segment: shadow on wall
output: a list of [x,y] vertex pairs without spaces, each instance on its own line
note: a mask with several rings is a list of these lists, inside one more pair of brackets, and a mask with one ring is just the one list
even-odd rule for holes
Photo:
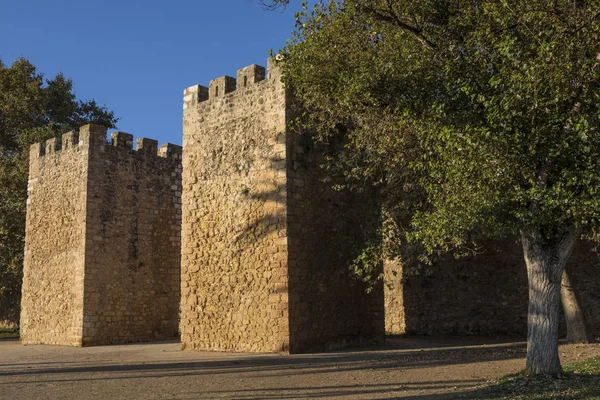
[[[373,189],[367,189],[362,193],[332,189],[332,182],[325,182],[320,167],[325,148],[315,148],[303,134],[287,133],[287,159],[271,158],[272,171],[286,170],[286,183],[264,185],[269,188],[260,192],[247,187],[243,192],[247,199],[267,204],[272,203],[284,206],[287,220],[288,282],[290,349],[293,353],[383,342],[383,284],[376,285],[367,295],[367,286],[355,278],[350,271],[350,264],[360,253],[365,245],[378,231],[377,227],[380,217],[377,195]],[[245,229],[236,237],[237,244],[244,248],[254,245],[271,232],[280,217],[275,213],[269,213],[249,222]]]
[[[391,334],[443,335],[505,335],[525,337],[527,326],[528,289],[526,268],[520,243],[516,239],[490,242],[482,254],[456,259],[449,255],[442,260],[415,273],[402,271],[402,266],[396,263],[386,263],[386,333]],[[575,249],[568,263],[569,272],[579,297],[592,333],[597,337],[600,333],[600,310],[597,306],[600,299],[600,260],[591,243],[581,241]],[[560,336],[565,336],[566,330],[561,310]]]
[[353,344],[382,343],[384,338],[384,317],[383,288],[381,283],[374,286],[372,292],[367,293],[367,285],[357,280],[350,270],[350,265],[377,233],[381,218],[376,189],[365,186],[362,191],[336,190],[331,187],[342,178],[330,177],[330,181],[324,181],[324,172],[319,166],[325,162],[323,155],[333,148],[310,144],[302,135],[292,135],[288,144],[290,159],[288,165],[288,217],[290,285],[290,315],[290,337],[297,343],[298,351],[318,347],[318,342],[323,339],[338,348]]
[[383,341],[384,336],[383,296],[375,290],[367,296],[364,287],[350,276],[348,265],[372,230],[375,198],[331,190],[332,184],[323,182],[319,164],[319,153],[305,143],[304,137],[289,126],[296,113],[291,95],[283,86],[277,69],[270,60],[267,79],[261,66],[250,66],[238,71],[238,79],[224,77],[211,81],[208,88],[197,86],[185,90],[184,135],[182,223],[182,280],[181,335],[183,347],[189,349],[249,351],[288,351],[293,353]]

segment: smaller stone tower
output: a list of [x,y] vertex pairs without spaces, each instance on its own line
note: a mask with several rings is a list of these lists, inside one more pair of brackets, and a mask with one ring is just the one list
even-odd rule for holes
[[106,128],[96,125],[85,125],[78,133],[70,132],[31,147],[29,176],[21,323],[21,342],[77,346],[143,341],[177,337],[178,330],[180,259],[181,147],[169,144],[157,148],[157,142],[150,139],[137,139],[137,151],[132,150],[133,136],[122,132],[113,132],[111,143],[106,141]]
[[349,272],[349,262],[357,256],[379,220],[376,197],[368,189],[363,195],[331,190],[332,182],[324,183],[320,166],[322,152],[314,147],[307,136],[290,129],[290,123],[297,114],[290,92],[282,83],[280,72],[270,59],[267,77],[265,67],[253,65],[237,71],[237,79],[225,76],[211,81],[208,88],[196,84],[184,91],[184,134],[182,220],[182,273],[181,334],[182,346],[186,349],[269,352],[276,351],[302,352],[383,341],[384,331],[383,289],[380,285],[367,295],[363,285],[353,279]]

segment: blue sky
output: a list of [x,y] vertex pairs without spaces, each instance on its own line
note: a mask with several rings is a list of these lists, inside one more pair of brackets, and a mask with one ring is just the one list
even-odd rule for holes
[[182,94],[184,88],[197,84],[208,85],[209,80],[224,75],[235,76],[237,70],[253,63],[265,66],[269,49],[277,50],[282,47],[294,28],[294,6],[284,11],[266,11],[254,0],[175,0],[167,1],[111,0],[95,1],[1,0],[0,5],[0,60],[9,65],[18,57],[28,58],[47,78],[61,71],[74,82],[74,89],[79,99],[93,99],[113,110],[120,118],[118,128],[135,136],[153,138],[162,143],[169,142],[181,144]]

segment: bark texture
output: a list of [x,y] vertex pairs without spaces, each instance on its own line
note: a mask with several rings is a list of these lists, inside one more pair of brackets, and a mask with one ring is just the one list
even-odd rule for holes
[[532,229],[520,232],[528,274],[529,292],[528,325],[527,350],[526,373],[532,375],[560,375],[562,371],[558,351],[558,330],[561,284],[562,277],[565,266],[574,246],[576,235],[574,231],[568,231],[559,233],[545,234],[540,229]]
[[577,294],[576,285],[570,277],[566,268],[562,276],[561,291],[561,297],[567,330],[567,341],[571,343],[593,343],[593,336],[590,334],[585,315],[579,301]]

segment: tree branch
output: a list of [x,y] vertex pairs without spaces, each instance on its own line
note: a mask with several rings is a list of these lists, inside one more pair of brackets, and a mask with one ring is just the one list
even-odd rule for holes
[[[266,10],[275,10],[279,8],[285,9],[288,4],[289,4],[290,0],[258,0],[257,2]],[[254,0],[250,0],[248,1],[252,1]]]
[[415,27],[405,22],[395,13],[391,4],[388,0],[387,2],[389,14],[385,14],[378,10],[372,7],[366,6],[362,6],[362,10],[373,15],[377,19],[381,21],[388,22],[397,25],[401,29],[410,33],[420,42],[425,46],[430,49],[434,49],[436,45],[424,36],[422,30]]

